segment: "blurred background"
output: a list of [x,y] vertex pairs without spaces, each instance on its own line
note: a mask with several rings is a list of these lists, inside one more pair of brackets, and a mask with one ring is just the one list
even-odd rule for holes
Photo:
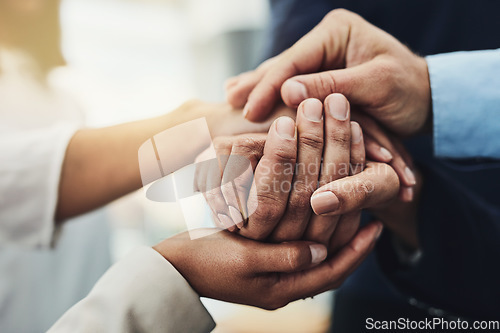
[[[52,84],[73,100],[84,113],[87,125],[93,127],[105,126],[159,115],[174,109],[189,99],[200,99],[208,101],[224,100],[223,83],[229,77],[254,68],[259,64],[265,45],[269,11],[267,0],[62,0],[60,10],[62,53],[67,64],[51,71],[49,75]],[[99,256],[103,263],[93,274],[80,272],[76,268],[60,271],[61,280],[87,279],[79,284],[79,292],[74,292],[73,284],[62,281],[53,299],[67,299],[68,307],[71,300],[81,298],[110,263],[117,260],[139,245],[151,245],[186,228],[180,207],[173,203],[156,203],[146,200],[143,191],[138,191],[100,210],[69,222],[66,228],[78,231],[79,225],[93,223],[102,231],[95,238],[94,257]],[[280,310],[271,312],[209,300],[203,300],[218,325],[215,332],[325,332],[329,324],[330,294],[323,294],[312,300],[296,302]],[[53,306],[42,319],[49,325],[64,311],[64,306]],[[77,243],[79,239],[64,239],[57,252]],[[23,5],[36,7],[37,0],[23,0]]]

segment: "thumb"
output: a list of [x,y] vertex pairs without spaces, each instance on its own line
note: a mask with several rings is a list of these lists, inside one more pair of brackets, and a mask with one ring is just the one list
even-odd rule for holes
[[377,67],[377,62],[370,61],[354,67],[296,76],[285,81],[281,88],[281,93],[283,101],[290,107],[296,107],[304,100],[308,98],[316,98],[323,101],[327,96],[333,93],[341,93],[353,104],[368,104],[373,98],[373,94],[384,90],[380,85],[382,78],[380,77],[389,75]]
[[301,271],[321,263],[327,256],[327,249],[324,245],[311,242],[301,241],[295,241],[293,242],[286,242],[279,244],[262,244],[255,253],[257,261],[260,263],[262,272],[280,272],[289,273]]

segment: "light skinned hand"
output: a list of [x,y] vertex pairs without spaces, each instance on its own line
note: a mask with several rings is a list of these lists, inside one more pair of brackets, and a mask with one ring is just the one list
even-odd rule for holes
[[312,296],[328,290],[338,288],[342,283],[360,264],[373,248],[382,230],[382,224],[378,222],[363,227],[350,242],[334,256],[323,262],[327,254],[326,248],[322,245],[304,241],[289,242],[280,244],[260,243],[226,231],[214,233],[210,230],[197,230],[201,233],[206,232],[211,235],[191,240],[187,232],[163,241],[153,248],[165,258],[178,270],[200,296],[231,302],[255,306],[270,310],[279,308],[293,301]]

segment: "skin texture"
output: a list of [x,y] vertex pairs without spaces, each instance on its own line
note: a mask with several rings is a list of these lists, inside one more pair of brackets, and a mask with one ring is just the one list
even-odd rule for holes
[[[200,296],[213,298],[225,301],[250,305],[272,310],[282,307],[292,301],[312,296],[328,290],[338,288],[341,284],[359,265],[373,248],[382,228],[380,223],[372,223],[359,231],[349,244],[332,257],[315,267],[311,262],[310,242],[299,241],[279,244],[271,244],[261,243],[224,231],[194,240],[190,239],[188,234],[184,233],[164,241],[153,248],[161,254],[181,273]],[[327,251],[323,248],[325,257]]]
[[[286,104],[292,107],[298,106],[304,99],[313,97],[322,100],[330,94],[336,92],[344,94],[352,104],[353,111],[366,114],[370,116],[390,131],[397,135],[408,136],[421,132],[428,126],[431,116],[431,97],[427,65],[424,59],[415,55],[406,47],[390,35],[370,24],[357,15],[346,10],[341,9],[330,12],[321,23],[289,49],[276,57],[267,61],[254,71],[229,80],[226,86],[227,98],[234,107],[243,107],[247,118],[253,121],[259,121],[268,113],[272,106],[281,97]],[[390,162],[398,174],[404,187],[413,187],[415,183],[415,176],[402,154],[395,146],[378,140],[384,131],[375,128],[366,129],[364,122],[356,119],[364,129],[367,140],[368,155],[380,162]],[[393,162],[390,156],[381,154],[380,147],[387,149],[397,160]],[[401,195],[401,199],[409,199],[408,195]]]
[[[226,104],[192,101],[186,103],[179,108],[160,117],[103,128],[91,129],[84,129],[77,131],[69,143],[65,156],[61,173],[56,218],[59,221],[84,213],[102,206],[124,195],[142,187],[137,155],[140,145],[156,134],[169,128],[205,116],[212,136],[231,135],[249,132],[266,132],[275,118],[284,114],[293,115],[292,111],[285,107],[279,107],[267,121],[257,124],[244,119],[241,115],[241,110],[234,110]],[[180,155],[183,147],[179,147]]]

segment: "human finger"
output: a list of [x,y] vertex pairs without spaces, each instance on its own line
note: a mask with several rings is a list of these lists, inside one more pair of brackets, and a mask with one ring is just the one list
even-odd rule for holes
[[308,99],[299,106],[297,113],[297,133],[298,139],[297,162],[293,179],[293,184],[285,214],[273,232],[271,240],[275,242],[279,242],[300,239],[307,227],[312,212],[310,205],[309,198],[316,189],[320,172],[323,149],[324,136],[323,132],[324,128],[323,105],[319,100],[313,99]]

